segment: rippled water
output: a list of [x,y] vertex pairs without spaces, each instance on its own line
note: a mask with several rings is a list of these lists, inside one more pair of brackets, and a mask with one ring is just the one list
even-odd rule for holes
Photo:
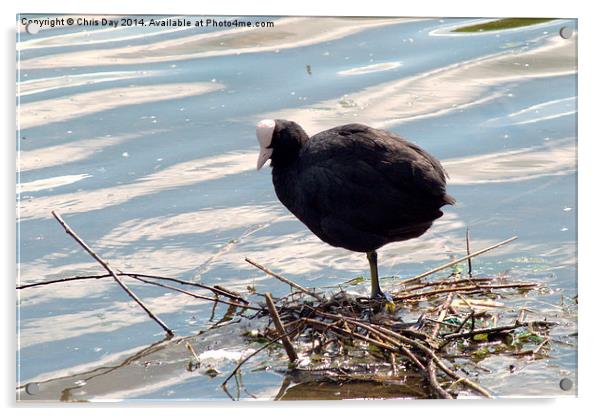
[[[481,363],[497,370],[479,381],[504,396],[575,394],[558,389],[559,379],[576,375],[576,338],[566,335],[576,331],[576,310],[567,311],[566,300],[576,294],[576,32],[569,40],[559,37],[560,27],[576,28],[576,21],[564,20],[510,30],[465,34],[449,33],[452,28],[475,19],[247,18],[275,22],[274,29],[81,28],[59,27],[31,35],[20,29],[16,46],[19,52],[18,93],[19,112],[18,259],[21,283],[103,272],[62,230],[49,213],[56,209],[100,255],[122,270],[145,272],[218,284],[244,292],[249,285],[279,295],[289,290],[243,262],[246,255],[308,286],[331,286],[367,272],[365,256],[322,244],[275,199],[269,169],[255,172],[257,147],[253,125],[262,118],[284,118],[297,121],[311,134],[352,120],[388,129],[419,144],[441,160],[451,176],[449,191],[459,202],[421,239],[388,245],[380,251],[381,274],[408,277],[463,253],[465,227],[470,227],[476,249],[517,234],[520,240],[475,261],[476,270],[484,275],[509,271],[520,279],[543,281],[550,289],[540,298],[526,297],[523,303],[563,322],[556,334],[568,343],[554,345],[549,359],[519,362],[520,371],[508,375],[506,357]],[[222,372],[215,378],[185,369],[190,356],[181,339],[163,341],[163,332],[112,282],[104,279],[19,291],[17,385],[38,382],[36,394],[18,391],[22,400],[228,399],[219,386],[239,358],[254,349],[237,336],[245,329],[231,325],[189,339],[206,363]],[[181,336],[193,336],[218,321],[227,309],[218,306],[210,323],[212,304],[130,282],[131,287]],[[270,357],[261,356],[242,371],[247,392],[259,398],[275,398],[284,380],[277,370],[252,371]],[[329,390],[301,385],[287,391],[289,398],[329,398]],[[399,397],[407,393],[359,387],[343,397]]]

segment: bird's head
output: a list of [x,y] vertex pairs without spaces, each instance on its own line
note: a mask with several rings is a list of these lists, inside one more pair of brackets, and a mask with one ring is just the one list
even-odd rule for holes
[[271,120],[267,119],[259,122],[256,127],[256,133],[260,148],[259,156],[257,162],[257,170],[261,169],[268,159],[271,159],[271,167],[286,166],[296,159],[303,145],[308,139],[308,137],[304,130],[295,122],[284,120]]
[[256,126],[256,133],[260,148],[259,156],[257,162],[257,170],[260,170],[267,161],[267,160],[271,158],[273,151],[272,145],[273,135],[275,128],[276,124],[275,120],[266,119],[259,122]]

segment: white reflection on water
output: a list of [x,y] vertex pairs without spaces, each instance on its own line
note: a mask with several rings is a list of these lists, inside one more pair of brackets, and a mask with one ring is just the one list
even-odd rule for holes
[[[185,26],[172,28],[158,26],[154,27],[147,26],[143,32],[140,27],[120,26],[121,27],[89,31],[79,32],[64,34],[54,35],[22,41],[17,44],[17,50],[23,50],[43,48],[48,48],[100,44],[109,42],[128,41],[162,35],[187,30],[191,30],[194,28]],[[112,20],[124,18],[122,16],[102,16],[105,18]],[[84,18],[90,19],[90,16],[68,16],[75,19]],[[154,20],[159,22],[167,20],[167,18]],[[170,19],[176,19],[179,17],[175,16]]]
[[470,157],[447,160],[443,163],[450,176],[450,183],[456,185],[464,185],[484,183],[494,183],[513,182],[533,179],[545,176],[567,175],[576,171],[576,144],[574,138],[556,140],[554,144],[515,150],[487,154]]
[[111,72],[99,72],[82,74],[68,75],[46,78],[42,78],[19,82],[17,89],[18,96],[25,96],[50,91],[67,87],[74,87],[86,85],[91,85],[106,82],[130,79],[142,79],[146,77],[150,77],[159,75],[161,71],[115,71]]
[[86,174],[80,174],[78,175],[66,175],[58,177],[43,179],[22,183],[17,184],[16,189],[17,193],[25,192],[29,193],[43,190],[52,189],[62,186],[71,184],[82,180],[87,178],[92,175]]
[[534,118],[526,120],[525,120],[515,123],[517,125],[536,123],[543,121],[551,120],[559,118],[576,114],[576,110],[571,110],[563,112]]
[[18,107],[18,123],[21,130],[51,123],[64,121],[83,116],[135,104],[150,103],[163,100],[169,100],[203,94],[221,89],[223,86],[217,83],[172,83],[170,84],[158,84],[104,89],[96,91],[75,94],[65,97],[50,99],[22,104]]
[[491,119],[486,122],[488,125],[497,126],[501,126],[510,124],[517,125],[528,124],[562,117],[576,113],[576,96],[552,100],[536,104],[504,116]]
[[[256,152],[247,152],[221,155],[216,157],[199,159],[178,164],[143,177],[134,183],[93,190],[41,197],[28,200],[23,203],[20,211],[21,219],[46,218],[51,209],[64,208],[64,212],[85,212],[122,203],[133,198],[158,192],[165,189],[195,184],[252,170]],[[552,145],[515,150],[447,160],[442,161],[451,178],[449,183],[462,185],[493,182],[512,182],[540,177],[547,175],[565,175],[575,170],[575,143],[573,138],[558,141]]]
[[64,213],[78,213],[96,210],[123,203],[134,198],[182,186],[196,184],[206,181],[213,180],[240,173],[249,170],[253,170],[257,152],[247,152],[245,153],[230,153],[218,156],[192,160],[177,164],[143,177],[133,183],[92,190],[84,190],[71,193],[47,196],[27,200],[22,203],[20,209],[20,216],[21,220],[40,218],[48,218],[50,211],[54,209]]
[[350,69],[337,72],[338,75],[348,76],[355,75],[360,75],[377,72],[386,71],[398,68],[402,65],[400,62],[388,62],[382,63],[369,65]]
[[275,205],[267,206],[244,206],[212,209],[189,212],[180,214],[143,219],[130,220],[118,225],[108,234],[102,237],[103,245],[128,245],[138,240],[152,241],[165,239],[169,237],[183,236],[187,234],[204,233],[248,227],[262,223],[275,223],[288,217],[281,208]]
[[[281,118],[294,120],[304,127],[308,133],[313,134],[333,126],[347,123],[360,122],[376,127],[387,127],[419,118],[438,116],[492,100],[500,96],[488,92],[488,87],[510,81],[524,81],[532,78],[564,75],[576,72],[576,62],[572,59],[576,50],[576,39],[568,40],[551,39],[542,45],[518,55],[512,51],[504,52],[463,62],[457,63],[422,74],[369,87],[357,92],[347,94],[346,98],[357,104],[353,106],[341,106],[338,99],[326,100],[307,107],[285,109],[260,115],[256,119],[273,118]],[[518,61],[529,66],[513,64]]]
[[240,28],[193,35],[183,38],[159,41],[148,45],[138,45],[115,48],[79,51],[27,59],[21,62],[21,68],[26,70],[40,68],[96,66],[100,60],[116,65],[174,61],[186,59],[281,50],[306,46],[342,38],[367,29],[386,25],[417,21],[423,19],[365,18],[350,19],[346,18],[319,18],[292,17],[276,20],[275,27],[268,30],[255,28]]
[[[101,333],[109,333],[130,326],[148,321],[148,317],[140,307],[129,299],[126,294],[122,292],[121,301],[112,301],[105,307],[100,307],[87,311],[79,311],[72,313],[65,313],[55,316],[40,317],[27,320],[21,320],[20,344],[21,348],[25,348],[44,343],[78,337],[88,334]],[[171,292],[163,296],[145,298],[144,302],[151,310],[159,316],[180,311],[188,306],[195,307],[208,302],[185,295]],[[136,285],[127,280],[128,285],[135,291]],[[47,330],[52,327],[52,331]]]
[[115,136],[110,135],[88,139],[82,139],[59,145],[43,147],[30,150],[19,150],[17,160],[17,169],[21,172],[63,165],[67,161],[71,163],[77,162],[91,157],[107,148],[132,139],[142,138],[162,132],[168,131],[163,129],[157,129],[136,133],[132,133]]

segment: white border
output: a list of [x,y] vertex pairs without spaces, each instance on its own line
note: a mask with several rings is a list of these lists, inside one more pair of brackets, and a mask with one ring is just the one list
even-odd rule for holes
[[[2,357],[6,360],[3,369],[1,388],[4,406],[14,407],[15,359],[15,310],[14,278],[15,270],[14,200],[15,184],[14,162],[15,18],[16,13],[53,12],[61,13],[142,14],[303,15],[374,15],[460,17],[549,17],[578,18],[579,42],[579,266],[580,300],[579,399],[531,400],[506,400],[493,403],[479,401],[443,402],[372,402],[323,403],[309,402],[288,404],[280,403],[246,403],[234,405],[227,403],[196,404],[192,406],[178,405],[178,414],[198,414],[204,412],[223,414],[246,413],[301,415],[316,411],[356,413],[377,412],[440,412],[446,415],[486,412],[490,415],[505,415],[518,412],[557,414],[589,414],[589,408],[598,407],[600,367],[599,313],[596,307],[601,297],[599,263],[600,228],[599,168],[601,134],[599,129],[600,109],[600,34],[599,15],[594,2],[533,2],[513,0],[490,2],[462,0],[444,1],[395,2],[388,0],[329,2],[321,0],[304,0],[292,2],[252,0],[202,2],[131,0],[47,1],[22,0],[2,2],[3,36],[3,79],[8,93],[2,101],[2,115],[5,128],[2,192],[6,199],[3,208],[4,229],[12,232],[5,232],[1,252],[4,268],[3,279],[4,311],[3,328],[6,342],[2,342]],[[94,414],[109,412],[116,414],[131,414],[131,408],[111,408],[88,405],[85,411]],[[45,414],[82,413],[81,405],[71,405],[66,409],[52,405],[43,410]],[[163,415],[173,404],[144,405],[146,415]],[[27,411],[35,410],[30,406],[19,405]],[[8,415],[18,410],[8,409]],[[41,350],[39,359],[45,359]]]

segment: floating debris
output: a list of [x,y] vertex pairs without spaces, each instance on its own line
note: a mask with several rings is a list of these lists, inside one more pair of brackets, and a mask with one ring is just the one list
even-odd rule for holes
[[346,94],[338,101],[339,105],[340,105],[345,108],[350,108],[357,107],[357,103],[355,103],[355,101],[349,98],[347,94]]

